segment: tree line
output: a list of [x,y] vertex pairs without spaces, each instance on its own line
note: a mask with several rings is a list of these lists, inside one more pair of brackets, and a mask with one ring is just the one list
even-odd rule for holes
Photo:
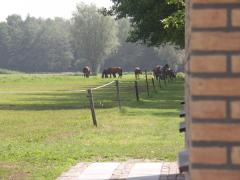
[[126,18],[115,20],[113,17],[104,15],[96,6],[92,5],[79,4],[76,9],[71,19],[67,20],[62,18],[44,19],[28,16],[24,19],[18,15],[11,15],[7,17],[5,22],[0,22],[0,68],[8,69],[26,72],[53,72],[80,71],[85,65],[90,66],[94,73],[98,73],[102,69],[111,66],[121,66],[126,71],[130,71],[137,66],[144,68],[149,69],[158,64],[168,63],[173,66],[181,66],[183,63],[183,57],[184,51],[178,47],[169,43],[156,47],[146,47],[140,44],[126,42],[129,34],[132,30],[131,21]]

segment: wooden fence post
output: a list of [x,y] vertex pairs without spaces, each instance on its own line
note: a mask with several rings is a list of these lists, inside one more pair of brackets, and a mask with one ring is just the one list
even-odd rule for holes
[[159,88],[161,88],[161,77],[158,77],[158,80]]
[[146,80],[147,92],[148,96],[150,96],[149,91],[149,85],[148,81],[147,70],[145,70],[145,76]]
[[155,92],[158,92],[156,90],[154,78],[152,78],[152,84]]
[[135,81],[135,86],[136,98],[138,102],[139,100],[139,96],[138,83],[139,82]]
[[166,74],[164,72],[164,81],[165,87],[167,85],[166,78]]
[[119,81],[118,80],[114,81],[116,82],[116,92],[117,98],[119,109],[121,109],[121,103],[120,98],[120,94]]
[[94,102],[93,98],[92,89],[88,89],[88,95],[90,107],[92,115],[92,118],[94,126],[98,127],[97,126],[97,123],[95,111]]

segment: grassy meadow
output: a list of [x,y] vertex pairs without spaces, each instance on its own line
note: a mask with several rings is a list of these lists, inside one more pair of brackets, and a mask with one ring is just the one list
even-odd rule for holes
[[112,79],[102,79],[99,77],[92,77],[88,79],[75,75],[41,75],[12,74],[8,75],[0,75],[0,179],[47,179],[51,180],[57,177],[64,171],[81,161],[123,161],[129,159],[145,159],[175,161],[177,153],[183,148],[183,136],[178,133],[180,104],[178,103],[183,99],[184,91],[183,79],[168,83],[163,89],[157,88],[157,92],[153,91],[151,84],[150,87],[150,97],[147,96],[143,79],[139,81],[140,86],[140,102],[137,103],[134,92],[134,76],[130,75],[124,76],[120,81],[120,92],[122,107],[121,111],[117,108],[116,93],[114,84],[102,89],[93,91],[95,103],[98,126],[97,128],[93,127],[86,93],[74,91],[77,90],[86,89],[107,83]]

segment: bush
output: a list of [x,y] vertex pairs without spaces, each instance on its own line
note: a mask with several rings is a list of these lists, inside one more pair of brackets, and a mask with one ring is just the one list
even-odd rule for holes
[[176,77],[179,79],[183,79],[184,81],[185,77],[185,73],[181,72],[180,72],[178,73],[177,73]]
[[22,72],[15,71],[4,69],[0,69],[0,74],[22,74]]

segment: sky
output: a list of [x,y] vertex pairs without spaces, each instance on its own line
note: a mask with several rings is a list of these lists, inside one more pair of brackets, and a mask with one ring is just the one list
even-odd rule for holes
[[58,17],[62,17],[68,19],[71,17],[73,11],[74,11],[77,3],[83,2],[87,4],[95,4],[99,7],[110,7],[111,5],[112,4],[110,0],[3,0],[0,4],[0,21],[4,21],[8,15],[15,14],[21,15],[24,19],[28,14],[35,17],[49,18]]

